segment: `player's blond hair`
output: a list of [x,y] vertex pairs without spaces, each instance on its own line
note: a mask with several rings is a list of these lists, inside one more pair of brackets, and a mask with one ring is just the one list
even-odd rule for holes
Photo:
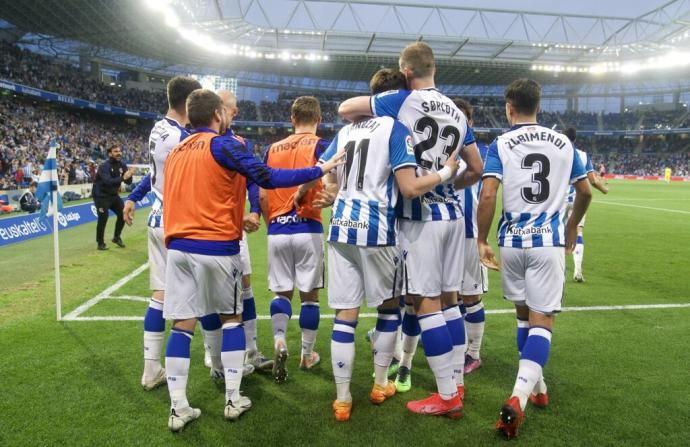
[[399,61],[401,71],[405,69],[411,70],[413,78],[425,78],[433,75],[435,68],[435,64],[433,51],[429,45],[423,42],[416,42],[407,46],[402,50]]
[[312,96],[302,96],[297,98],[296,98],[291,107],[291,116],[296,125],[308,125],[317,123],[321,120],[322,114],[319,100]]

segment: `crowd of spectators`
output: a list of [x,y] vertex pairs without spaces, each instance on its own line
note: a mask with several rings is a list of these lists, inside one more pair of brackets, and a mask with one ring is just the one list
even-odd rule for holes
[[690,158],[687,152],[659,153],[622,153],[608,153],[594,154],[592,158],[595,168],[604,163],[608,174],[621,174],[643,176],[663,176],[665,168],[671,168],[673,176],[690,176]]
[[130,124],[122,118],[90,112],[70,110],[54,105],[31,101],[18,96],[6,95],[0,97],[0,190],[24,188],[33,180],[38,180],[48,149],[50,138],[54,136],[58,144],[58,167],[61,184],[87,183],[92,181],[97,164],[105,159],[107,147],[115,143],[121,144],[125,160],[130,163],[148,163],[147,141],[150,123]]
[[71,64],[57,62],[57,59],[37,54],[8,43],[0,41],[0,77],[8,80],[44,90],[96,102],[125,107],[134,110],[164,113],[167,108],[167,100],[164,92],[155,92],[138,89],[107,85],[92,78],[87,74]]

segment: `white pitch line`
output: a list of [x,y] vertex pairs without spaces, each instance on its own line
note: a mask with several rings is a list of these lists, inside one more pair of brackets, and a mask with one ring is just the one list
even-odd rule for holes
[[140,302],[149,302],[151,298],[149,297],[136,296],[126,295],[120,295],[116,296],[110,296],[106,299],[122,300]]
[[636,208],[652,210],[681,214],[690,214],[690,211],[679,210],[662,208],[637,205],[625,203],[616,202],[608,201],[595,201],[596,204],[604,204]]
[[148,268],[148,263],[145,263],[103,291],[93,298],[84,303],[63,317],[63,320],[75,320],[80,315],[101,301],[109,297],[114,292],[125,284]]
[[[644,310],[661,309],[684,308],[690,308],[690,303],[670,303],[666,304],[634,305],[589,306],[581,307],[566,307],[561,310],[564,312],[606,311],[627,310]],[[70,319],[70,321],[143,321],[144,318],[140,316],[95,316],[83,317],[77,316]],[[515,312],[514,309],[489,309],[484,312],[488,314],[511,314]],[[361,318],[376,318],[378,313],[364,313],[359,316]],[[269,320],[272,318],[268,315],[258,315],[257,320]],[[334,315],[330,313],[321,316],[321,319],[333,319]],[[137,299],[142,297],[133,297]]]

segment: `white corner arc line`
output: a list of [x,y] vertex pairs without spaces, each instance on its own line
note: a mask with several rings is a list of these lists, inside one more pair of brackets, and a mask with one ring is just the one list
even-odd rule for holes
[[[690,303],[668,303],[666,304],[634,305],[587,306],[579,307],[566,307],[561,310],[564,312],[608,311],[633,310],[671,309],[676,308],[690,308]],[[68,319],[71,321],[143,321],[144,318],[140,316],[89,316],[87,317],[75,316]],[[490,309],[485,311],[488,314],[511,314],[515,312],[514,309]],[[376,318],[378,313],[364,313],[359,316],[361,318]],[[321,315],[321,320],[329,320],[334,319],[334,314]],[[258,315],[257,320],[270,320],[270,315]],[[144,298],[142,297],[131,297],[134,298]]]
[[147,303],[152,299],[149,297],[136,296],[126,295],[120,295],[116,296],[111,296],[107,297],[107,299],[112,300],[123,300],[128,301],[143,302],[147,302]]
[[148,268],[148,262],[142,265],[94,297],[81,305],[63,317],[63,320],[74,320],[80,316],[83,313],[101,301],[109,297],[114,292],[120,288],[125,284]]
[[664,208],[652,207],[617,202],[607,201],[596,201],[593,203],[599,204],[603,204],[620,206],[652,210],[681,214],[690,214],[690,211],[669,209]]

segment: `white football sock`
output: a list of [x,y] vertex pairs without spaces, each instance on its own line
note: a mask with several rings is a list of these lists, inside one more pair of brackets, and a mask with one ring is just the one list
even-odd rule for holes
[[393,357],[398,360],[401,360],[403,354],[402,331],[402,326],[403,325],[399,324],[396,333],[396,339]]
[[521,408],[524,410],[526,406],[529,397],[542,374],[542,367],[536,362],[529,360],[521,359],[519,362],[519,368],[512,395],[519,398]]
[[224,338],[227,338],[224,343],[224,349],[221,353],[222,365],[224,371],[226,392],[225,397],[226,402],[231,401],[236,404],[239,400],[240,396],[239,392],[242,379],[245,351],[244,328],[238,323],[225,323],[222,329]]
[[401,358],[400,365],[405,367],[411,370],[411,366],[419,341],[419,336],[412,336],[403,334],[402,339],[402,345],[403,353]]
[[209,353],[211,360],[212,364],[212,368],[216,370],[223,370],[223,365],[221,361],[221,352],[222,330],[221,328],[214,330],[202,330],[203,335],[204,339],[204,343]]
[[356,328],[350,325],[356,325],[356,322],[346,322],[350,324],[345,324],[339,320],[335,320],[333,328],[333,334],[331,344],[331,361],[337,393],[337,400],[345,402],[350,402],[352,398],[350,391],[350,384],[352,376],[355,353],[354,333]]

